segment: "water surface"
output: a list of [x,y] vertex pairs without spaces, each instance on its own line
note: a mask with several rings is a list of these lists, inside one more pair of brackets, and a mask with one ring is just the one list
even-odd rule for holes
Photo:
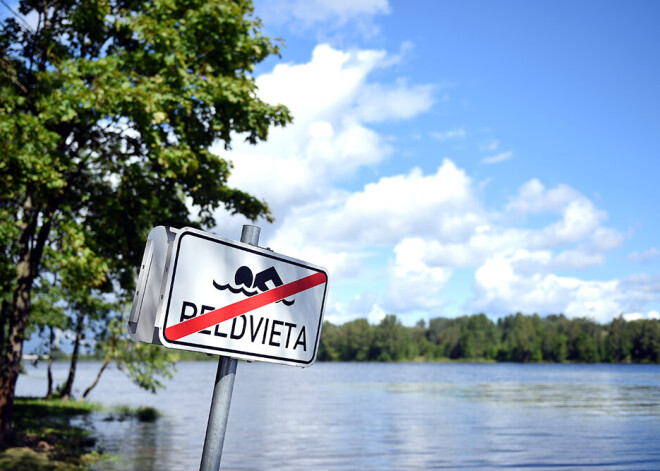
[[[321,363],[307,369],[260,363],[239,363],[221,466],[223,470],[357,470],[492,469],[660,469],[660,365],[389,364],[367,363]],[[123,454],[119,461],[99,463],[97,470],[185,470],[199,467],[216,366],[214,362],[180,363],[175,377],[156,396],[140,390],[114,368],[108,370],[89,399],[107,404],[149,405],[157,408],[165,415],[155,423],[141,423],[135,420],[106,421],[107,414],[93,414],[91,420],[105,452]],[[45,367],[29,368],[18,380],[17,395],[41,395],[45,393]],[[73,392],[79,395],[94,378],[100,363],[81,363]],[[58,364],[54,373],[59,382],[64,381],[68,365]]]

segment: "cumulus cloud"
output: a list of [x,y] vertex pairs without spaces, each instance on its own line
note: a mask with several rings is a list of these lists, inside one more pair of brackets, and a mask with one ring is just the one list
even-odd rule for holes
[[618,280],[598,281],[587,281],[572,277],[565,277],[539,270],[538,266],[546,265],[551,261],[547,253],[519,250],[509,255],[498,254],[491,257],[480,267],[476,270],[474,287],[477,297],[471,304],[474,309],[496,314],[506,314],[514,310],[530,313],[535,312],[540,314],[563,313],[569,317],[588,317],[604,323],[623,311],[625,297]]
[[365,86],[356,103],[357,115],[362,121],[367,123],[410,118],[431,108],[433,104],[433,85],[419,85],[409,86],[405,80],[401,79],[393,85],[372,84]]
[[467,133],[464,128],[455,128],[450,130],[438,132],[431,132],[430,135],[433,138],[441,141],[465,138]]
[[535,214],[548,212],[555,213],[561,213],[569,203],[577,199],[581,196],[578,191],[566,185],[561,184],[551,189],[546,189],[544,185],[537,179],[531,179],[520,187],[515,198],[510,201],[506,208],[509,211]]
[[[627,280],[585,280],[558,273],[604,264],[606,252],[621,243],[623,236],[614,229],[603,226],[607,214],[576,190],[566,186],[546,190],[538,180],[524,184],[517,198],[506,206],[505,212],[546,213],[554,214],[556,219],[537,229],[502,225],[502,215],[485,211],[469,176],[452,161],[446,158],[436,172],[426,175],[417,168],[407,174],[384,177],[354,193],[337,194],[335,199],[299,208],[291,212],[275,240],[302,248],[307,242],[334,254],[345,254],[340,259],[348,265],[342,269],[357,276],[368,249],[374,247],[391,248],[394,259],[386,275],[385,289],[360,306],[364,316],[375,307],[402,314],[421,311],[437,312],[442,305],[443,289],[456,268],[475,268],[474,298],[464,306],[467,310],[503,314],[515,311],[547,313],[560,312],[572,317],[585,316],[604,321],[624,311],[653,300],[656,294],[654,280],[637,277]],[[525,201],[524,194],[532,195]]]
[[[377,323],[386,313],[431,315],[443,308],[447,284],[457,269],[474,269],[473,298],[464,305],[466,312],[484,311],[496,315],[517,311],[545,313],[562,312],[571,317],[587,316],[603,322],[622,313],[642,313],[660,297],[660,279],[641,274],[621,279],[594,280],[579,278],[578,270],[605,264],[607,253],[625,242],[624,233],[606,225],[607,213],[574,188],[561,184],[548,188],[538,179],[527,180],[500,210],[486,210],[484,188],[475,184],[467,171],[448,158],[432,170],[417,168],[376,178],[360,188],[348,190],[341,185],[364,168],[380,169],[384,160],[397,157],[398,149],[372,126],[377,122],[412,119],[432,106],[434,86],[398,80],[387,83],[372,83],[373,72],[399,60],[384,51],[368,50],[343,51],[320,44],[306,64],[283,64],[257,78],[261,98],[273,103],[284,103],[291,108],[296,121],[288,127],[274,129],[267,143],[251,146],[238,143],[229,155],[236,165],[230,183],[269,201],[277,221],[261,241],[275,251],[327,267],[333,288],[326,318],[337,323],[364,316]],[[457,127],[432,136],[440,140],[465,138],[465,129]],[[221,218],[224,233],[239,234],[238,218]],[[659,255],[654,248],[630,257],[639,261]],[[491,153],[498,152],[496,140],[486,150]]]
[[426,249],[426,242],[420,238],[405,239],[393,249],[396,256],[395,262],[392,268],[384,301],[387,308],[393,312],[404,312],[414,310],[434,310],[442,305],[442,300],[437,296],[451,276],[451,269],[436,267],[430,267],[424,262]]
[[[432,87],[425,85],[412,85],[403,80],[388,84],[369,83],[369,75],[389,59],[386,51],[368,50],[341,51],[326,45],[320,45],[315,48],[310,62],[302,64],[283,64],[276,66],[272,72],[257,77],[260,97],[270,103],[285,103],[294,115],[294,123],[284,128],[272,129],[268,141],[255,146],[239,142],[238,138],[229,156],[235,164],[230,183],[268,201],[277,218],[287,213],[290,208],[328,197],[337,182],[352,175],[361,167],[377,165],[390,156],[393,150],[389,141],[367,126],[371,121],[407,119],[426,110],[432,102]],[[392,99],[390,103],[379,103],[379,92]],[[214,151],[222,153],[222,149],[218,146]]]
[[[495,314],[503,314],[517,310],[530,313],[535,312],[540,314],[563,313],[569,317],[588,317],[605,323],[624,312],[626,318],[643,318],[636,315],[648,304],[660,300],[660,277],[652,277],[646,274],[637,274],[625,278],[601,281],[580,279],[575,277],[559,276],[547,270],[556,267],[557,262],[548,251],[534,252],[518,250],[509,254],[497,254],[489,258],[475,273],[475,292],[477,296],[469,305],[473,308]],[[651,310],[649,319],[656,315]]]
[[450,160],[446,159],[434,174],[424,175],[420,169],[414,169],[408,174],[382,178],[374,183],[367,184],[362,191],[346,194],[323,204],[315,204],[299,208],[287,216],[286,225],[278,234],[278,238],[311,241],[333,250],[354,247],[397,245],[403,238],[411,236],[421,236],[440,239],[448,242],[462,240],[484,221],[472,191],[470,178]]
[[[372,20],[377,16],[391,13],[388,0],[268,0],[266,1],[256,2],[256,10],[259,16],[265,19],[267,24],[287,24],[292,30],[307,31],[314,28],[317,34],[344,26],[350,23],[354,29],[367,36],[373,36],[379,31]],[[324,24],[324,28],[318,28],[319,24]]]
[[632,312],[623,314],[622,317],[627,321],[648,320],[660,320],[660,312],[654,310],[650,310],[646,314],[639,312]]
[[624,240],[624,236],[621,232],[611,228],[605,227],[598,227],[593,233],[591,237],[591,245],[595,251],[605,252],[620,246]]
[[660,256],[660,251],[655,246],[643,252],[633,251],[629,256],[630,260],[638,262],[646,262],[659,256]]
[[605,262],[605,254],[601,252],[592,253],[582,250],[565,250],[556,256],[553,262],[554,266],[559,269],[579,269],[601,265]]
[[482,163],[489,164],[493,164],[502,162],[511,159],[513,156],[513,152],[509,151],[506,151],[492,156],[486,157],[481,160]]
[[469,176],[452,161],[446,159],[435,173],[426,175],[416,168],[408,174],[385,177],[355,193],[347,193],[330,203],[297,210],[278,234],[283,240],[310,241],[331,251],[351,251],[351,247],[362,249],[375,246],[392,247],[394,262],[389,271],[386,288],[376,302],[362,308],[372,308],[374,304],[399,313],[423,310],[436,311],[442,304],[442,290],[452,275],[454,268],[475,267],[474,299],[465,306],[468,310],[502,314],[515,311],[547,313],[560,312],[572,317],[585,316],[604,321],[628,309],[652,300],[655,295],[653,280],[642,279],[595,281],[560,275],[560,271],[581,269],[604,264],[606,252],[621,243],[623,236],[614,229],[603,226],[607,214],[575,190],[564,185],[547,191],[538,180],[524,184],[517,198],[506,206],[506,211],[555,214],[556,219],[537,229],[514,227],[501,223],[502,217],[484,210]]
[[388,14],[390,10],[389,5],[387,0],[274,0],[273,8],[286,13],[310,25],[316,23],[331,19],[339,19],[342,23],[357,17],[372,16],[379,14]]
[[606,213],[596,208],[591,201],[583,197],[579,197],[569,202],[564,209],[561,220],[547,226],[533,237],[533,245],[540,248],[546,248],[580,241],[592,234],[595,230],[599,228],[606,218]]

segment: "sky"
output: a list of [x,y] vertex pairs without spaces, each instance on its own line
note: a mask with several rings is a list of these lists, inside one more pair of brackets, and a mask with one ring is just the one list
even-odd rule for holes
[[[623,314],[627,319],[660,318],[660,192],[656,181],[660,173],[660,3],[652,1],[561,1],[545,2],[507,1],[262,0],[255,2],[255,14],[263,20],[265,34],[284,40],[281,57],[272,57],[254,69],[261,99],[289,106],[295,123],[271,131],[268,141],[251,147],[237,135],[228,153],[219,144],[214,151],[235,163],[230,183],[268,201],[276,222],[259,221],[262,246],[328,268],[330,282],[325,318],[335,324],[366,317],[374,324],[391,312],[407,325],[439,316],[450,317],[483,312],[494,319],[516,312],[587,317],[603,323]],[[236,239],[245,220],[218,210],[216,234]]]
[[[263,33],[283,41],[282,57],[270,57],[254,71],[261,99],[289,106],[295,123],[271,130],[268,141],[252,147],[235,135],[230,152],[218,144],[213,150],[235,164],[229,183],[269,202],[275,222],[260,221],[262,246],[327,268],[330,288],[324,319],[338,324],[362,317],[376,324],[387,314],[395,314],[406,325],[440,316],[453,317],[483,312],[493,319],[517,312],[587,317],[605,323],[622,314],[628,319],[660,318],[660,190],[657,184],[660,169],[660,5],[657,1],[517,1],[257,0],[254,14],[263,20]],[[214,233],[237,240],[245,220],[219,209]]]

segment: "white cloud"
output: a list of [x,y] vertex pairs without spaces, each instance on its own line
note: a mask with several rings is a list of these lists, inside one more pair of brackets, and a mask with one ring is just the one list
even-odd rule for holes
[[508,160],[513,157],[514,153],[510,151],[506,151],[492,156],[486,157],[481,160],[482,163],[489,164],[493,164],[502,162]]
[[618,280],[602,281],[586,281],[571,277],[564,277],[534,269],[534,265],[543,265],[549,262],[547,254],[529,252],[520,250],[509,256],[498,254],[488,259],[475,273],[475,291],[478,297],[469,305],[477,310],[499,315],[517,311],[542,314],[563,313],[569,317],[588,317],[604,323],[622,311],[623,294]]
[[629,303],[625,306],[627,311],[642,311],[646,303],[656,302],[660,300],[660,275],[651,276],[645,273],[639,273],[625,277],[621,281],[622,290],[626,293]]
[[385,298],[387,307],[390,311],[404,313],[408,311],[419,309],[430,310],[440,307],[443,303],[437,296],[451,276],[451,269],[437,267],[433,268],[427,266],[424,261],[427,243],[421,238],[405,239],[394,247],[394,252],[396,256],[394,266],[392,267]]
[[[467,306],[493,314],[504,314],[516,311],[531,313],[536,312],[540,314],[563,313],[569,317],[588,317],[601,322],[607,322],[622,313],[631,318],[636,316],[646,304],[660,300],[660,277],[651,277],[645,274],[637,274],[620,280],[616,279],[603,281],[585,280],[574,277],[559,276],[549,271],[557,262],[547,251],[535,252],[518,250],[509,254],[497,254],[488,258],[475,274],[475,292],[478,297]],[[654,316],[654,310],[649,315]]]
[[[326,45],[320,45],[315,48],[310,62],[303,64],[280,64],[273,71],[256,78],[260,97],[270,103],[285,103],[294,115],[294,123],[284,128],[272,128],[268,141],[255,146],[240,142],[240,135],[235,140],[236,144],[229,155],[235,166],[229,183],[268,201],[277,219],[281,219],[291,208],[307,204],[311,201],[326,199],[334,190],[334,183],[354,174],[360,167],[377,165],[393,153],[393,148],[387,140],[366,125],[371,121],[407,119],[427,109],[432,101],[431,87],[427,85],[410,85],[404,79],[391,84],[375,84],[368,81],[369,75],[390,59],[386,51],[366,50],[341,51]],[[390,101],[386,104],[379,104],[378,93],[383,93]],[[223,153],[218,146],[215,151]]]
[[293,16],[304,21],[309,24],[315,23],[330,19],[338,19],[343,23],[353,18],[363,16],[373,16],[379,14],[385,14],[389,13],[389,5],[387,0],[294,0],[280,3],[288,3],[290,7],[288,10]]
[[455,128],[450,130],[439,132],[430,132],[430,136],[438,140],[444,141],[445,140],[460,139],[465,138],[466,134],[465,128]]
[[[507,218],[484,210],[469,175],[446,158],[435,174],[426,175],[414,168],[409,174],[386,177],[366,185],[360,192],[337,194],[334,200],[298,208],[290,214],[276,239],[291,242],[293,246],[315,245],[330,253],[345,253],[344,261],[353,268],[352,275],[357,277],[367,249],[375,247],[391,248],[394,261],[383,279],[384,289],[360,306],[364,316],[376,305],[388,311],[403,314],[414,312],[436,312],[443,304],[443,289],[456,267],[475,267],[475,299],[466,305],[470,309],[498,314],[517,311],[547,313],[562,312],[569,316],[588,316],[602,321],[653,298],[648,295],[653,282],[645,279],[629,280],[625,287],[619,280],[595,281],[558,275],[556,271],[581,269],[604,264],[606,251],[621,243],[623,237],[618,231],[602,226],[607,214],[578,192],[565,185],[546,191],[537,179],[522,186],[519,195],[531,195],[523,206],[523,196],[507,205],[505,212],[554,213],[559,218],[538,229],[502,225]],[[624,301],[626,289],[639,294],[632,295],[636,302]]]
[[549,190],[537,179],[532,179],[521,186],[516,197],[507,205],[506,209],[510,211],[535,214],[547,212],[557,213],[561,213],[571,201],[573,201],[580,197],[579,192],[566,185],[559,185]]
[[533,237],[533,246],[540,248],[544,248],[577,242],[583,240],[594,232],[606,218],[605,212],[597,209],[592,202],[583,197],[579,197],[569,202],[563,212],[562,219],[546,227]]
[[600,227],[595,230],[591,237],[591,245],[596,251],[605,252],[620,246],[624,240],[624,236],[618,231],[614,229],[605,227]]
[[605,257],[603,253],[591,253],[580,250],[567,250],[558,254],[553,262],[554,266],[560,269],[578,269],[601,265],[605,262]]
[[647,319],[658,320],[660,320],[660,312],[659,312],[655,310],[652,310],[647,313]]
[[381,307],[374,303],[371,310],[367,316],[368,322],[374,325],[378,324],[386,317],[386,313]]
[[462,240],[483,222],[478,205],[472,194],[471,182],[467,175],[450,160],[445,160],[435,174],[425,175],[418,169],[414,169],[408,174],[381,178],[378,182],[367,184],[362,191],[338,197],[334,200],[299,208],[287,217],[286,225],[277,235],[283,240],[296,240],[313,242],[331,250],[355,247],[395,245],[406,237],[419,236],[441,239],[448,242]]
[[[379,31],[372,20],[378,15],[390,14],[390,7],[387,0],[266,0],[259,2],[255,2],[257,14],[265,20],[266,24],[287,24],[294,30],[306,31],[313,28],[317,35],[334,30],[351,23],[352,27],[343,29],[357,31],[366,36],[373,36]],[[318,27],[322,24],[323,28]]]
[[[487,210],[483,200],[486,188],[475,184],[466,171],[447,158],[432,172],[418,168],[377,178],[356,191],[341,189],[340,184],[366,166],[375,170],[388,158],[398,156],[396,147],[369,125],[380,121],[409,119],[429,109],[433,100],[433,87],[398,81],[387,83],[370,83],[374,71],[400,60],[383,51],[365,50],[341,51],[325,45],[317,46],[309,63],[280,65],[257,79],[261,97],[272,103],[285,103],[291,109],[296,121],[285,128],[274,129],[267,143],[252,146],[237,144],[229,156],[236,165],[230,183],[269,201],[278,221],[261,239],[275,251],[327,267],[335,293],[326,308],[329,321],[342,322],[364,316],[377,323],[385,313],[435,315],[447,298],[443,290],[457,269],[474,269],[474,298],[465,305],[468,309],[496,315],[518,311],[587,316],[604,322],[621,313],[642,312],[660,297],[660,280],[646,275],[606,280],[581,279],[574,271],[605,264],[607,252],[624,243],[622,232],[604,225],[608,214],[578,191],[564,184],[547,189],[539,179],[528,180],[500,211]],[[461,139],[467,134],[458,126],[432,136],[438,139]],[[489,160],[494,163],[512,156],[504,151]],[[655,248],[632,258],[656,257]],[[231,226],[238,218],[227,218],[233,235],[240,227]],[[495,140],[486,151],[496,153],[499,145]],[[223,217],[223,234],[228,227]]]
[[332,301],[328,303],[326,308],[325,319],[335,324],[341,324],[359,318],[367,318],[370,323],[374,324],[378,324],[387,314],[383,308],[378,305],[380,296],[371,292],[365,292],[356,296],[345,302],[336,302]]
[[373,84],[365,86],[357,100],[356,104],[358,117],[365,123],[378,122],[389,120],[407,119],[426,111],[433,105],[433,87],[429,85],[417,85],[409,87],[405,80],[398,80],[395,85],[385,86],[378,84]]
[[660,251],[655,247],[653,247],[641,253],[636,251],[631,253],[629,256],[630,260],[638,262],[645,262],[657,257],[660,256]]

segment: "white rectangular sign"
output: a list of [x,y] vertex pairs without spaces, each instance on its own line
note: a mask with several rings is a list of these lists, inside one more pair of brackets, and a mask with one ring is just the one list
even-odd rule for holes
[[223,355],[246,360],[258,360],[300,366],[309,366],[314,362],[320,337],[327,287],[327,272],[322,268],[251,245],[229,240],[190,228],[184,228],[177,233],[172,248],[172,257],[160,311],[156,322],[161,343],[167,347]]

